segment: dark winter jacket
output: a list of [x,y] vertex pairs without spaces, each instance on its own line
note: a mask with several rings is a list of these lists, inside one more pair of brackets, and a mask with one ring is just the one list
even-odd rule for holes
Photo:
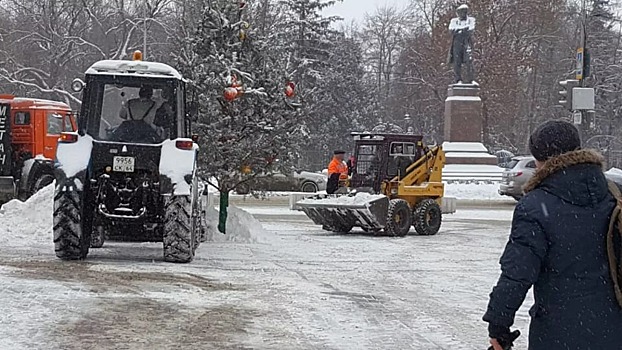
[[529,341],[529,350],[597,350],[622,349],[622,310],[616,302],[606,254],[606,236],[609,221],[615,202],[609,191],[602,169],[603,158],[595,152],[583,150],[568,153],[548,160],[535,174],[525,188],[526,194],[517,205],[514,215],[510,238],[500,261],[502,273],[490,296],[490,301],[484,320],[491,324],[508,327],[513,324],[515,314],[523,302],[530,287],[534,287],[535,304],[530,311],[531,319]]

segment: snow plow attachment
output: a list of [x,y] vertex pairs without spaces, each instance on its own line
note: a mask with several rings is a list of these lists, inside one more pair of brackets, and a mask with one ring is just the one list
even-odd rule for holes
[[383,195],[372,195],[365,193],[360,193],[355,195],[331,196],[319,196],[303,200],[296,203],[299,208],[317,225],[322,225],[324,229],[336,232],[348,232],[354,227],[360,227],[366,231],[380,231],[386,226],[389,203],[389,198]]

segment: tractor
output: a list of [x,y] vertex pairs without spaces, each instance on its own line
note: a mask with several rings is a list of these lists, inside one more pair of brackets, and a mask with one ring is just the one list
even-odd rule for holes
[[75,79],[71,88],[77,92],[82,91],[82,107],[78,119],[78,132],[62,132],[56,156],[53,230],[56,255],[63,260],[85,259],[90,248],[100,248],[107,239],[129,241],[163,242],[164,261],[183,263],[191,262],[204,233],[205,197],[200,195],[198,178],[196,173],[198,146],[191,132],[191,114],[186,107],[185,80],[175,69],[162,63],[142,61],[142,55],[138,51],[132,60],[105,60],[94,63],[86,72],[86,80]]
[[345,194],[318,196],[305,199],[297,203],[298,207],[317,224],[330,231],[344,233],[350,232],[354,227],[361,227],[364,231],[378,234],[383,233],[389,236],[406,236],[413,225],[419,235],[436,235],[440,229],[442,218],[442,202],[444,194],[444,185],[442,181],[442,172],[445,162],[445,154],[440,146],[428,147],[424,144],[423,137],[409,134],[367,133],[352,133],[355,142],[354,159],[351,176],[348,180],[347,189],[341,189]]

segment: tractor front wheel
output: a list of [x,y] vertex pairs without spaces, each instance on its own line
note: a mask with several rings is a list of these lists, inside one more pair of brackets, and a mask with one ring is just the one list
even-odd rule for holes
[[414,228],[419,235],[427,235],[429,236],[437,234],[440,228],[442,220],[442,211],[440,206],[434,199],[426,199],[416,204],[414,212]]
[[411,208],[405,200],[399,199],[395,199],[390,201],[389,205],[387,221],[385,229],[385,234],[389,236],[406,236],[409,232],[412,221]]

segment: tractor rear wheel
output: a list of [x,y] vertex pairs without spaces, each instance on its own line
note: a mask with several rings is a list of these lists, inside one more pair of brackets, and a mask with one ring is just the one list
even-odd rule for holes
[[194,219],[192,215],[192,209],[191,196],[187,195],[173,195],[165,199],[165,216],[163,240],[164,252],[164,260],[168,262],[181,263],[187,263],[193,261],[196,243]]
[[[68,185],[64,186],[59,186],[54,197],[53,230],[56,257],[66,260],[74,260],[86,258],[90,245],[90,233],[85,232],[82,228],[82,219],[81,197],[80,192],[75,190],[75,185]],[[62,192],[61,188],[68,189]]]
[[411,209],[407,201],[400,199],[392,199],[389,204],[387,223],[384,231],[387,236],[406,236],[409,232],[412,221]]
[[436,235],[440,228],[442,220],[442,211],[440,206],[434,199],[426,199],[416,204],[414,212],[414,228],[419,235]]

